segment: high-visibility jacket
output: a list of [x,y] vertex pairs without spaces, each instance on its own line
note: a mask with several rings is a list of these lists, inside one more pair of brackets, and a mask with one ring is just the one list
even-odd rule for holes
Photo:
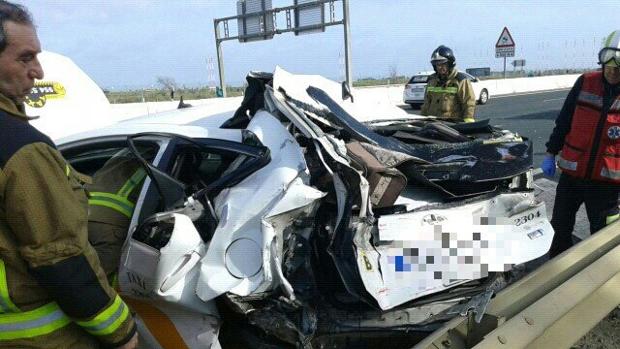
[[475,94],[470,81],[454,67],[444,82],[436,73],[430,76],[426,88],[424,103],[421,109],[421,115],[429,115],[453,119],[459,122],[473,122],[475,109]]
[[565,138],[563,147],[558,160],[558,165],[564,173],[579,178],[610,182],[620,184],[620,96],[604,104],[605,92],[602,72],[594,72],[592,73],[584,74],[582,87],[577,96],[575,109],[572,118],[570,129]]
[[101,344],[115,346],[126,343],[135,334],[135,325],[128,307],[109,285],[94,250],[87,240],[87,196],[83,186],[89,179],[74,170],[59,153],[52,141],[29,124],[22,108],[16,106],[5,96],[0,95],[0,197],[0,347],[19,348],[96,348]]

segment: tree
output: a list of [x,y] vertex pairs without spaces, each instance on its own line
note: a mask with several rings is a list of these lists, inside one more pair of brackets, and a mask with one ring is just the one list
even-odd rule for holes
[[398,69],[396,64],[393,64],[389,66],[388,70],[389,78],[392,83],[394,83],[397,81],[398,77]]
[[173,79],[175,78],[160,76],[158,77],[157,78],[157,84],[161,85],[166,90],[170,91],[170,98],[174,100],[174,94],[177,87],[176,81]]

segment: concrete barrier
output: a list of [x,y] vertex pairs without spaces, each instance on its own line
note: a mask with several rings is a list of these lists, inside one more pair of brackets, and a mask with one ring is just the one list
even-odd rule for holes
[[[572,87],[579,75],[561,75],[556,76],[530,77],[507,79],[483,80],[477,83],[487,88],[491,97],[501,95],[568,88]],[[139,116],[175,109],[178,105],[178,101],[168,101],[164,102],[155,102],[116,104],[111,105],[114,120],[122,120]],[[362,87],[354,88],[353,93],[355,98],[371,101],[381,104],[403,105],[402,97],[404,85],[397,85]],[[242,97],[233,97],[229,98],[216,98],[185,101],[193,105],[208,105],[212,107],[212,114],[236,109],[242,101]]]
[[[140,116],[149,115],[161,112],[175,109],[178,107],[179,101],[167,101],[165,102],[126,103],[120,104],[111,104],[111,108],[114,120],[118,121]],[[194,106],[203,105],[210,106],[209,114],[215,114],[237,109],[242,101],[243,97],[231,97],[227,98],[215,98],[195,100],[188,100],[183,102]]]
[[487,88],[490,94],[491,98],[495,95],[501,95],[530,92],[559,89],[570,88],[580,75],[576,74],[570,75],[551,76],[533,77],[528,77],[508,79],[483,80],[477,83]]

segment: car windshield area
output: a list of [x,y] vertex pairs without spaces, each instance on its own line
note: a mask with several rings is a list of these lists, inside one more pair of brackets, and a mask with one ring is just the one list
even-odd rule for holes
[[[136,157],[128,148],[124,139],[107,141],[105,140],[97,141],[80,146],[71,147],[66,149],[62,149],[63,154],[72,166],[79,172],[92,177],[108,164],[121,161],[137,161]],[[159,150],[159,145],[152,141],[140,141],[136,146],[138,153],[147,161],[151,163]]]
[[414,75],[408,82],[408,84],[421,83],[427,83],[428,81],[429,75]]

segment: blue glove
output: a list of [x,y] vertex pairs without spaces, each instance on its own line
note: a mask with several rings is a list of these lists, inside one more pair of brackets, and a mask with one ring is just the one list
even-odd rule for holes
[[553,177],[555,174],[556,169],[555,156],[553,155],[547,155],[544,159],[542,163],[541,168],[544,174],[549,177]]

